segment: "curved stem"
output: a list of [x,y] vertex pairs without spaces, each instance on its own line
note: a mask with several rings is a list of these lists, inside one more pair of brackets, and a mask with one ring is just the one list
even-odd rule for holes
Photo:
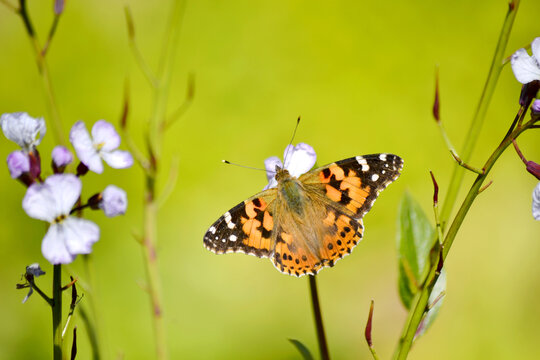
[[[481,96],[462,149],[460,153],[461,158],[464,162],[468,162],[472,153],[481,130],[486,113],[497,83],[498,79],[503,67],[503,59],[505,50],[519,5],[519,0],[514,0],[509,3],[507,13],[499,37],[486,82]],[[440,215],[441,223],[444,225],[449,218],[457,198],[464,174],[464,170],[459,165],[455,165],[445,200]]]
[[[532,120],[523,126],[519,126],[506,137],[503,140],[486,162],[483,168],[485,170],[484,174],[478,175],[466,196],[451,225],[442,244],[442,259],[445,260],[465,217],[470,209],[490,171],[498,159],[509,145],[524,131],[530,128],[534,125],[535,120]],[[394,358],[401,360],[406,359],[412,345],[417,328],[428,305],[428,299],[439,276],[438,268],[439,264],[436,261],[431,267],[430,271],[422,290],[418,292],[413,300],[407,321],[397,349]]]
[[330,358],[323,323],[319,300],[316,279],[316,275],[308,275],[312,305],[318,340],[319,348],[322,360],[329,360]]

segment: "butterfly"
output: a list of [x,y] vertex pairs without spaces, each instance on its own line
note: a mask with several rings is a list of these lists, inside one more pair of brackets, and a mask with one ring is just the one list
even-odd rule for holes
[[383,153],[352,157],[310,171],[295,178],[284,168],[276,165],[275,176],[277,186],[261,192],[235,206],[218,219],[208,230],[204,236],[204,244],[207,249],[218,254],[236,252],[268,258],[280,272],[298,277],[308,274],[315,275],[323,268],[332,266],[344,256],[348,255],[362,238],[364,229],[362,219],[372,206],[381,191],[398,178],[403,167],[403,159],[396,155]]

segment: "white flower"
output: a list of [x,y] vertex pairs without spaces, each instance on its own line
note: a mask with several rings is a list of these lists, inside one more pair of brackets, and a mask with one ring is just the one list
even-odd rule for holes
[[133,159],[130,153],[126,151],[116,150],[120,144],[120,137],[115,130],[113,125],[103,120],[98,120],[92,128],[92,139],[83,122],[79,121],[75,123],[70,132],[70,140],[81,162],[88,167],[88,169],[96,173],[103,173],[103,168],[102,159],[113,168],[125,168],[130,167],[133,163]]
[[540,220],[540,183],[537,185],[533,191],[532,198],[532,214],[535,220]]
[[124,190],[113,185],[108,185],[102,193],[102,200],[99,206],[104,212],[107,217],[112,217],[125,214],[127,207],[127,196]]
[[26,152],[32,151],[41,141],[46,132],[46,126],[43,118],[33,118],[26,113],[22,112],[18,112],[16,113],[9,113],[3,114],[0,118],[0,122],[3,133],[8,139],[16,143]]
[[71,216],[70,212],[80,196],[82,184],[79,178],[71,174],[50,175],[43,183],[35,183],[29,187],[23,200],[23,208],[30,217],[49,222],[50,226],[42,242],[42,252],[45,258],[53,264],[66,264],[72,262],[78,254],[87,254],[91,252],[92,246],[99,238],[99,227],[91,221]]
[[275,156],[267,158],[265,161],[265,167],[267,174],[268,184],[264,189],[272,188],[277,186],[277,182],[275,178],[276,170],[276,166],[282,169],[288,170],[290,175],[294,177],[298,177],[307,172],[313,167],[316,161],[316,154],[313,148],[309,145],[305,143],[300,143],[295,146],[291,145],[287,146],[284,152],[284,166],[279,158]]
[[531,44],[531,48],[533,56],[530,56],[525,49],[519,49],[511,56],[511,63],[512,69],[517,80],[522,84],[526,84],[535,80],[540,80],[540,37],[534,39]]
[[28,173],[30,170],[30,160],[27,154],[20,150],[17,150],[10,153],[7,158],[7,162],[8,168],[13,179],[17,179],[18,178],[25,173]]

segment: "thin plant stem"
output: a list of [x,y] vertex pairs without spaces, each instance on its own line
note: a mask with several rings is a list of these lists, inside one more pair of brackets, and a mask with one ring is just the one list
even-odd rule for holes
[[[488,75],[474,116],[469,129],[462,149],[460,153],[461,159],[465,162],[469,161],[482,127],[488,107],[495,89],[500,74],[504,65],[503,60],[505,50],[519,5],[519,0],[512,0],[508,5],[508,10],[499,37]],[[449,218],[457,198],[458,193],[462,183],[464,174],[464,170],[460,165],[456,164],[450,181],[447,194],[441,210],[440,217],[443,227]]]
[[53,295],[52,316],[53,330],[53,360],[62,360],[62,324],[61,326],[62,318],[62,298],[61,269],[61,265],[54,265],[53,282],[53,287],[52,291]]
[[317,334],[317,336],[321,358],[323,360],[328,360],[330,359],[323,322],[322,317],[318,294],[316,279],[316,275],[308,275],[313,312]]
[[[43,52],[29,16],[26,5],[26,0],[19,0],[19,6],[18,13],[23,21],[27,33],[30,39],[33,51],[35,56],[38,69],[43,84],[43,88],[47,100],[47,104],[56,143],[62,145],[66,145],[61,118],[60,118],[58,106],[55,97],[48,67],[45,58],[45,53]],[[49,42],[52,41],[53,32],[49,38]]]
[[[501,143],[495,150],[486,162],[483,168],[486,172],[478,175],[466,196],[451,225],[442,244],[442,260],[445,260],[452,246],[456,236],[468,212],[474,201],[481,191],[482,185],[497,160],[508,146],[524,131],[532,127],[536,120],[532,120],[523,126],[519,126],[503,139]],[[404,331],[400,339],[394,358],[400,360],[406,359],[411,347],[418,327],[425,311],[428,307],[428,299],[440,274],[438,270],[439,265],[436,261],[431,267],[429,273],[422,289],[414,297]]]
[[[99,307],[96,303],[96,299],[98,299],[97,292],[97,287],[95,281],[95,271],[92,254],[87,254],[82,256],[89,289],[86,293],[90,298],[88,302],[91,314],[91,320],[88,319],[91,326],[87,326],[87,331],[90,341],[92,349],[93,359],[98,360],[101,358],[102,350],[101,344],[103,343],[103,338],[101,333],[95,330],[102,328],[101,319],[99,311]],[[88,317],[88,313],[84,315]]]

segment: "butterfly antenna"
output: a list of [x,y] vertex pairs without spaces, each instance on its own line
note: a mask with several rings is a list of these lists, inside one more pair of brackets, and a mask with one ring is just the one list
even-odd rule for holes
[[266,170],[261,168],[252,167],[239,164],[230,162],[231,161],[226,160],[222,160],[223,163],[236,166],[243,168],[249,169],[262,171],[266,172]]
[[292,137],[288,146],[287,145],[287,150],[285,154],[284,155],[283,163],[284,165],[287,163],[286,160],[291,146],[295,137],[295,135],[299,125],[301,117],[299,116],[297,120],[297,122],[294,129]]

